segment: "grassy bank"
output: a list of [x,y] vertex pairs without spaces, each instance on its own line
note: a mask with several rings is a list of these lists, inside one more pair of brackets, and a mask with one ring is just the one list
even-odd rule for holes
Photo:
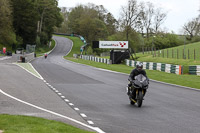
[[[200,76],[192,75],[179,75],[168,73],[152,70],[146,70],[148,77],[151,79],[174,84],[189,87],[196,88],[200,89]],[[133,68],[122,64],[115,64],[109,65],[102,63],[95,62],[81,59],[77,59],[69,57],[64,57],[67,59],[71,61],[75,62],[92,66],[96,67],[110,70],[125,73],[130,74],[130,73]],[[128,76],[127,77],[128,79]]]
[[55,46],[55,42],[53,39],[50,47],[48,45],[44,45],[37,48],[36,46],[36,52],[37,58],[39,56],[43,56],[45,52],[46,53],[47,53],[52,50]]
[[85,131],[74,127],[63,123],[51,120],[47,120],[42,118],[30,117],[25,116],[7,115],[0,115],[0,130],[4,131],[4,133],[90,133],[92,132]]
[[[196,42],[198,43],[193,43],[185,45],[186,46],[182,45],[177,47],[174,47],[166,49],[161,50],[156,52],[156,57],[153,57],[150,52],[145,52],[145,54],[139,53],[136,54],[138,58],[139,61],[148,62],[166,63],[170,64],[185,65],[200,65],[200,42]],[[185,58],[183,58],[184,56],[182,55],[185,55]],[[195,61],[194,59],[195,56]],[[185,48],[185,52],[184,50]]]
[[187,65],[185,66],[194,65],[200,65],[200,60],[195,60],[197,61],[193,60],[177,59],[170,58],[154,57],[151,55],[145,55],[137,54],[138,58],[139,56],[138,61],[144,62],[148,62],[163,63],[171,64],[180,65]]

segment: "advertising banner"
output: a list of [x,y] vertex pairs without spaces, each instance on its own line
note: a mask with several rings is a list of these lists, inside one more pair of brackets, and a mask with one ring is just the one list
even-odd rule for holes
[[99,48],[103,48],[114,49],[128,49],[128,41],[99,41]]

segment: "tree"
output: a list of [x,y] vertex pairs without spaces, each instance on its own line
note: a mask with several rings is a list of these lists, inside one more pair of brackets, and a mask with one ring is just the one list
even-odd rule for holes
[[61,27],[54,27],[54,31],[58,33],[66,33],[70,34],[72,32],[70,26],[69,28],[69,23],[68,18],[69,20],[68,16],[69,18],[70,9],[66,8],[67,7],[62,7],[61,10],[61,14],[63,18],[64,21],[63,22],[61,25]]
[[87,41],[88,42],[90,42],[94,40],[99,40],[103,39],[105,40],[109,34],[113,34],[116,30],[116,20],[112,15],[111,13],[107,13],[106,9],[102,6],[97,6],[93,4],[90,4],[86,5],[80,5],[72,9],[68,16],[69,26],[71,29],[71,31],[84,37]]
[[137,4],[137,0],[128,0],[128,5],[123,7],[122,8],[122,14],[121,12],[122,16],[121,15],[122,19],[122,27],[125,29],[126,33],[126,40],[128,40],[129,36],[130,29],[131,30],[134,26],[135,25],[136,25],[138,19],[141,13],[140,9],[140,5]]
[[6,45],[6,44],[11,47],[12,44],[15,43],[16,43],[16,36],[13,30],[12,25],[12,9],[10,5],[10,0],[0,0],[0,44],[2,44]]
[[185,25],[184,23],[183,29],[185,34],[189,35],[189,40],[190,40],[196,35],[199,33],[199,29],[200,23],[199,22],[199,18],[195,18],[193,19],[187,23]]
[[13,11],[12,16],[13,14],[13,25],[17,36],[21,37],[23,40],[24,48],[26,44],[34,44],[36,40],[36,36],[37,24],[38,16],[36,8],[35,3],[32,2],[32,0],[11,0]]
[[108,32],[109,35],[115,34],[117,32],[118,24],[117,20],[115,19],[111,13],[108,13],[105,17],[106,20],[105,21]]
[[161,8],[157,8],[159,9],[156,9],[155,13],[154,22],[154,30],[156,34],[160,31],[159,30],[160,27],[163,23],[167,16],[167,13],[161,11],[163,10]]
[[[37,0],[36,5],[37,3],[37,10],[40,18],[38,22],[37,31],[38,34],[41,38],[41,42],[43,38],[45,40],[46,40],[46,35],[48,41],[52,38],[52,34],[54,30],[53,28],[56,27],[54,26],[60,27],[61,24],[63,20],[62,15],[60,13],[60,8],[58,8],[58,4],[57,0]],[[47,41],[43,41],[45,43],[47,43]]]
[[147,2],[145,6],[145,3],[143,8],[142,8],[143,10],[141,14],[142,21],[144,28],[146,31],[147,38],[149,38],[150,34],[151,33],[153,28],[152,29],[153,21],[153,17],[155,12],[154,5],[152,3],[148,2]]

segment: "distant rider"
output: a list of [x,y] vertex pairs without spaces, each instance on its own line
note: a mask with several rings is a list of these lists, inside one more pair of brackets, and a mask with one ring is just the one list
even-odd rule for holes
[[135,80],[135,76],[139,75],[140,74],[144,75],[148,80],[147,74],[146,76],[146,72],[147,71],[143,70],[143,64],[141,63],[137,63],[136,66],[136,68],[132,70],[132,72],[130,74],[129,78],[127,79],[131,82],[128,84],[127,95],[130,95],[130,91],[132,86],[133,81]]
[[44,54],[46,60],[47,57],[47,53]]

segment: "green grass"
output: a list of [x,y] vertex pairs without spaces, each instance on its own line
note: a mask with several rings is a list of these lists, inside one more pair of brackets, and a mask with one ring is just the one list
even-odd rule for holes
[[42,118],[32,117],[23,116],[15,115],[9,115],[4,114],[0,115],[0,130],[3,130],[4,132],[5,133],[90,133],[90,132],[82,130],[66,124],[59,122],[51,120],[47,120]]
[[[138,61],[149,62],[166,63],[170,64],[187,65],[200,65],[200,42],[196,42],[198,43],[187,44],[185,47],[185,55],[186,59],[183,59],[184,56],[183,55],[184,45],[167,49],[166,49],[159,51],[156,52],[156,57],[153,57],[150,52],[145,52],[144,56],[142,53],[137,53],[137,57],[139,57]],[[196,49],[195,54],[195,61],[194,58],[194,49]],[[168,57],[167,54],[167,50],[168,52]],[[188,51],[189,49],[189,53],[188,55]],[[173,54],[173,58],[172,56]]]
[[42,56],[45,54],[43,53],[47,53],[52,50],[55,46],[55,42],[53,39],[50,47],[46,45],[41,46],[38,48],[36,48],[36,55],[37,57]]
[[[168,73],[152,70],[146,70],[148,77],[151,79],[174,84],[189,87],[196,88],[200,89],[200,76],[192,75],[179,75]],[[65,59],[70,60],[74,62],[75,62],[88,65],[95,67],[106,69],[119,72],[130,74],[130,73],[133,68],[122,64],[116,64],[108,65],[103,63],[99,63],[97,62],[80,59],[77,59],[69,57],[65,57]]]
[[30,72],[34,75],[39,78],[41,78],[39,74],[34,70],[30,64],[31,63],[16,63],[25,69]]
[[187,65],[185,66],[192,65],[200,65],[200,59],[199,61],[191,60],[178,59],[166,58],[158,57],[154,57],[151,55],[146,55],[148,56],[139,57],[138,61],[144,62],[148,62],[163,63],[171,64],[182,65]]

